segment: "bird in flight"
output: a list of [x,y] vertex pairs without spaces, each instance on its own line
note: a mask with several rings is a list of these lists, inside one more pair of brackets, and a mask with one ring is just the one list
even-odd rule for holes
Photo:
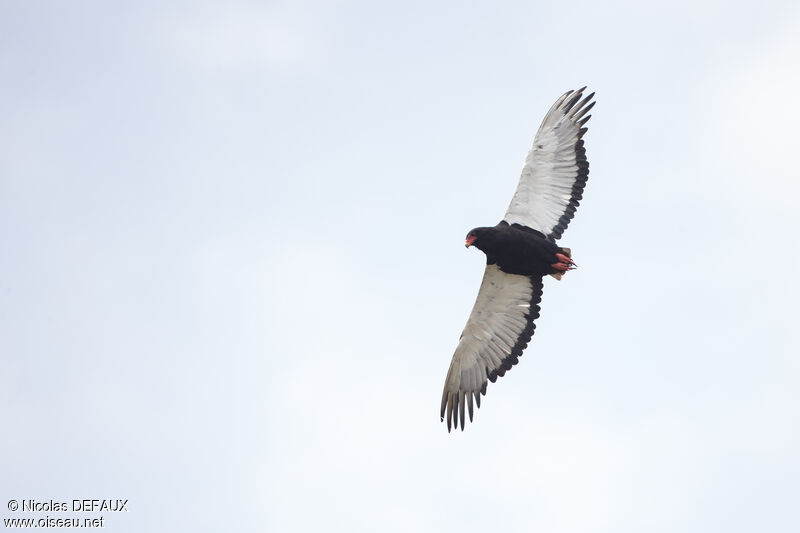
[[539,314],[544,276],[550,275],[560,280],[565,273],[575,268],[570,249],[555,244],[571,221],[582,197],[589,171],[583,140],[594,93],[584,97],[585,87],[575,91],[568,91],[557,100],[545,116],[527,156],[515,194],[503,219],[496,226],[474,228],[466,237],[466,247],[474,246],[486,254],[487,263],[482,283],[475,303],[452,359],[446,379],[441,403],[440,418],[447,421],[448,430],[465,426],[465,408],[472,422],[474,405],[480,407],[481,395],[486,395],[487,381],[494,382],[516,363],[532,337]]

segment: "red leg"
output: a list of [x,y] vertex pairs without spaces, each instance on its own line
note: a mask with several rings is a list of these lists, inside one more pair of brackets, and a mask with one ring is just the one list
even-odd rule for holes
[[560,262],[561,263],[565,263],[569,265],[577,266],[571,258],[565,255],[560,253],[555,253],[556,257]]

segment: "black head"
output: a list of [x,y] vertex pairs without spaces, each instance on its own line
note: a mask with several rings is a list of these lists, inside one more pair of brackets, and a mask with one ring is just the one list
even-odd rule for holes
[[472,230],[467,234],[465,241],[465,245],[467,248],[473,245],[481,249],[481,239],[485,238],[487,234],[492,228],[480,227]]

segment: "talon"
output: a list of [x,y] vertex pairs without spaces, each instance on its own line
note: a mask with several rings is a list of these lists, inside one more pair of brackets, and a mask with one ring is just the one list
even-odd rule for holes
[[574,269],[571,266],[566,263],[562,262],[558,262],[558,263],[551,264],[551,267],[558,271],[565,272],[569,270]]
[[567,263],[565,264],[577,266],[571,258],[565,255],[560,253],[556,253],[555,255],[558,260],[562,263]]

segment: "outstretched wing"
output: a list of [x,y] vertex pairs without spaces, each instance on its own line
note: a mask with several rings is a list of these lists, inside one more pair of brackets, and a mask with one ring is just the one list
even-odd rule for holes
[[486,395],[487,380],[494,382],[498,376],[503,376],[518,360],[531,338],[535,328],[534,321],[539,315],[543,278],[504,273],[496,264],[489,264],[486,268],[484,277],[474,306],[451,362],[444,387],[440,415],[443,421],[446,413],[448,432],[453,424],[458,429],[459,421],[463,432],[465,421],[465,406],[471,422],[473,417],[473,401],[480,408],[480,394]]
[[557,100],[545,117],[537,133],[532,147],[527,156],[518,186],[504,219],[509,224],[517,223],[539,231],[552,240],[560,238],[573,216],[581,198],[588,177],[589,169],[582,137],[587,130],[584,126],[592,115],[584,116],[594,106],[593,93],[582,99],[585,87],[576,91],[568,91]]

